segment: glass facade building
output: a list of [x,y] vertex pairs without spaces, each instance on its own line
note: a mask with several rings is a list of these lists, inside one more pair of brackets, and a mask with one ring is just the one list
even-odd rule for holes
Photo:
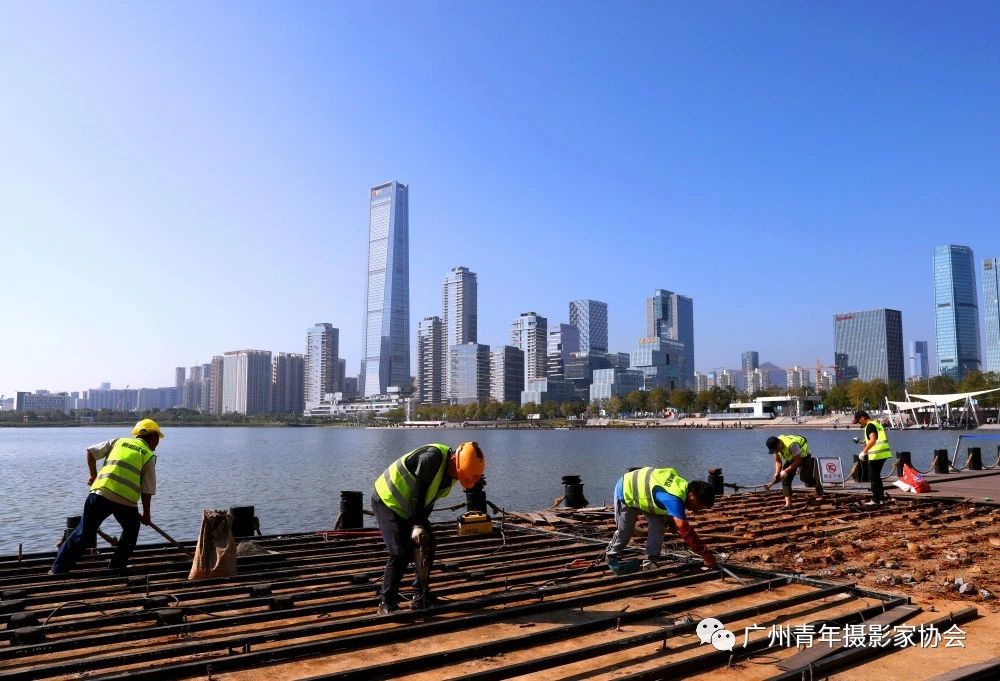
[[838,314],[834,316],[836,384],[843,384],[855,379],[866,381],[880,379],[890,384],[904,384],[902,318],[900,310],[884,309]]
[[450,402],[454,404],[484,404],[490,400],[490,346],[474,343],[467,343],[460,345],[452,345],[449,351],[451,385],[449,391],[451,395]]
[[984,260],[983,269],[984,302],[985,341],[984,354],[985,360],[983,371],[1000,373],[1000,270],[998,270],[999,261],[994,258]]
[[526,382],[525,390],[521,392],[521,406],[531,403],[539,405],[549,402],[561,403],[573,401],[577,398],[576,393],[571,384],[561,379],[544,378],[534,379]]
[[501,348],[492,350],[490,354],[490,393],[491,399],[501,403],[506,402],[518,403],[525,386],[524,375],[524,353],[519,349],[510,345],[506,345]]
[[304,397],[304,375],[305,359],[304,355],[295,353],[277,353],[273,358],[271,408],[272,413],[303,414],[305,410]]
[[685,346],[679,341],[667,340],[657,337],[640,338],[636,349],[630,355],[630,368],[640,370],[645,378],[644,385],[645,389],[662,388],[670,390],[686,386],[682,371],[684,364]]
[[607,368],[593,371],[593,382],[590,387],[590,402],[598,402],[644,389],[645,378],[642,371],[634,369]]
[[929,366],[928,341],[910,341],[909,363],[909,378],[926,379],[929,377]]
[[958,245],[935,246],[933,258],[936,354],[939,374],[950,376],[959,380],[971,371],[979,370],[981,363],[977,291],[972,249]]
[[251,415],[268,413],[270,409],[272,370],[272,356],[270,351],[254,350],[227,351],[224,355],[224,368],[223,413],[237,413]]
[[[477,275],[466,267],[460,266],[452,269],[442,285],[442,319],[445,347],[477,342]],[[442,386],[450,386],[450,364],[445,363],[445,375],[442,380]],[[445,395],[446,400],[451,396]]]
[[570,324],[560,324],[555,329],[549,331],[547,341],[547,357],[546,376],[559,379],[563,378],[566,363],[571,353],[580,352],[580,334],[576,327]]
[[513,322],[511,333],[511,344],[525,352],[525,382],[545,377],[547,358],[547,319],[533,312],[521,313],[519,318]]
[[683,345],[683,356],[680,366],[681,378],[684,382],[684,386],[692,386],[694,382],[695,350],[693,324],[693,299],[667,290],[656,290],[653,297],[647,299],[647,337],[658,337],[665,341],[676,341]]
[[394,181],[371,188],[370,203],[367,279],[362,349],[361,393],[365,396],[385,395],[389,386],[396,386],[408,391],[410,384],[408,225],[408,186]]
[[608,352],[608,311],[607,304],[600,301],[584,299],[569,302],[569,323],[577,328],[579,332],[579,352]]

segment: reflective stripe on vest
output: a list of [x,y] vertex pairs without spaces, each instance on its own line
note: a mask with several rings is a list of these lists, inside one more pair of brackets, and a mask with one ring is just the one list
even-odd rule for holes
[[864,440],[867,444],[868,437],[867,432],[867,425],[874,425],[878,433],[876,444],[868,451],[868,460],[878,460],[890,458],[892,454],[885,429],[880,422],[870,419],[862,431],[865,432]]
[[423,508],[429,506],[439,499],[447,497],[451,490],[454,481],[450,479],[447,485],[442,486],[442,482],[447,465],[447,459],[450,449],[444,444],[430,444],[412,451],[392,463],[375,482],[375,491],[384,504],[400,517],[406,519],[413,517],[417,510],[413,492],[417,485],[417,480],[403,463],[408,457],[429,447],[435,448],[441,457],[441,462],[423,500]]
[[805,437],[794,435],[779,435],[778,438],[785,446],[783,451],[779,453],[783,461],[791,462],[794,458],[790,451],[792,444],[798,444],[800,448],[800,455],[803,459],[809,456],[808,449],[808,444]]
[[628,473],[623,477],[623,496],[626,506],[637,508],[646,513],[662,515],[669,515],[666,509],[657,505],[655,501],[655,490],[660,489],[677,497],[686,504],[688,483],[672,468],[660,468],[644,467]]
[[139,501],[141,492],[140,485],[142,469],[149,460],[156,456],[143,440],[136,438],[119,438],[115,443],[105,462],[91,487],[92,491],[105,489],[134,503]]

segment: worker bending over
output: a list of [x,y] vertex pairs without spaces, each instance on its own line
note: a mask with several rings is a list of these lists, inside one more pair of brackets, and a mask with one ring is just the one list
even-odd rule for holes
[[[64,574],[71,570],[87,546],[93,546],[100,524],[112,514],[123,528],[109,566],[111,573],[118,576],[125,573],[128,560],[136,544],[141,523],[148,525],[151,521],[151,498],[156,492],[155,466],[156,456],[154,452],[163,434],[156,422],[150,419],[141,419],[130,432],[134,437],[116,438],[87,448],[90,490],[80,522],[59,549],[49,574]],[[105,458],[105,462],[98,473],[95,461]],[[140,518],[137,505],[141,497],[143,510]]]
[[888,500],[888,496],[885,492],[881,476],[882,469],[887,460],[892,457],[892,453],[886,432],[881,423],[876,420],[871,420],[869,414],[865,411],[856,411],[853,423],[861,425],[864,434],[863,438],[864,448],[858,455],[862,466],[867,465],[872,496],[872,500],[864,505],[869,506],[878,506]]
[[766,446],[770,454],[774,455],[775,471],[773,480],[764,486],[768,491],[774,484],[781,483],[786,508],[791,505],[792,489],[791,485],[797,471],[804,484],[814,486],[817,496],[824,494],[816,460],[810,456],[807,439],[802,436],[789,434],[769,437],[766,441]]
[[411,451],[390,465],[375,482],[372,500],[372,509],[389,554],[383,577],[378,614],[387,614],[398,610],[399,585],[416,549],[419,556],[412,603],[413,609],[422,609],[440,603],[429,591],[429,574],[432,566],[435,542],[429,519],[436,501],[448,496],[456,479],[464,489],[472,489],[483,477],[486,462],[483,453],[476,442],[461,443],[455,451],[443,444],[429,444]]
[[614,508],[617,529],[606,551],[609,568],[618,575],[629,570],[621,561],[622,553],[632,536],[636,521],[640,513],[644,515],[649,527],[646,544],[646,558],[642,565],[643,569],[655,568],[661,552],[664,532],[664,518],[671,517],[678,533],[690,549],[702,557],[707,567],[716,568],[716,562],[711,553],[688,522],[685,511],[709,508],[714,504],[715,496],[714,490],[708,483],[701,481],[686,481],[672,468],[660,468],[644,467],[626,473],[617,483],[614,496]]

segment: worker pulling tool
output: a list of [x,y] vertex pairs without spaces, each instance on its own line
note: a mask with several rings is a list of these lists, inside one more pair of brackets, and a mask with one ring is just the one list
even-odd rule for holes
[[[664,532],[664,519],[670,517],[678,534],[692,551],[701,556],[706,567],[717,568],[716,560],[687,520],[687,512],[713,507],[716,495],[711,485],[702,481],[687,481],[672,468],[658,468],[646,467],[627,472],[617,483],[614,494],[614,504],[616,531],[606,550],[608,565],[612,572],[619,575],[657,567],[661,556]],[[622,554],[632,536],[636,521],[640,513],[645,516],[649,527],[646,544],[646,559],[641,563],[636,559],[622,560]]]
[[388,614],[399,610],[399,586],[410,560],[414,560],[416,574],[412,609],[423,609],[438,604],[439,600],[429,590],[429,580],[433,562],[435,543],[429,517],[437,500],[447,497],[456,479],[464,489],[472,489],[483,479],[486,458],[476,442],[461,443],[455,450],[443,444],[429,444],[409,452],[389,466],[375,482],[372,500],[372,509],[389,554],[383,577],[378,614]]
[[792,488],[792,482],[797,472],[803,483],[814,487],[817,496],[822,496],[824,492],[816,459],[809,454],[809,447],[806,437],[792,434],[768,437],[765,443],[769,453],[774,456],[775,473],[772,481],[763,486],[768,491],[774,484],[781,483],[786,508],[791,506]]

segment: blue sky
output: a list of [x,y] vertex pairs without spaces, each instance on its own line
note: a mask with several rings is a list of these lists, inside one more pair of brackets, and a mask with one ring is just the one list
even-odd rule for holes
[[782,366],[832,359],[834,313],[882,307],[902,309],[905,340],[933,340],[931,251],[939,243],[971,245],[977,259],[1000,256],[1000,7],[994,3],[325,3],[4,3],[0,6],[0,270],[3,281],[0,394],[16,390],[171,385],[174,370],[239,347],[303,353],[307,326],[326,320],[341,328],[341,354],[355,373],[359,364],[369,186],[393,178],[411,185],[411,336],[420,317],[440,313],[441,281],[459,263],[479,273],[479,342],[507,343],[510,323],[522,311],[535,310],[554,323],[568,321],[567,300],[589,296],[609,302],[611,349],[629,351],[645,329],[644,300],[657,287],[685,293],[695,300],[696,369],[735,366],[747,348]]

